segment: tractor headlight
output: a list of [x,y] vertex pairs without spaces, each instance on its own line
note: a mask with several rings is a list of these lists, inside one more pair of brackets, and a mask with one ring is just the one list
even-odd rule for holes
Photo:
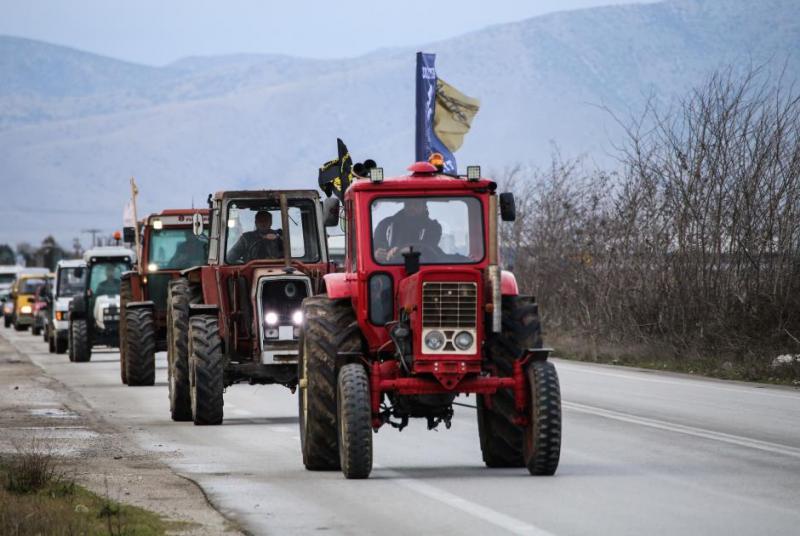
[[277,324],[278,322],[278,315],[274,312],[267,312],[265,316],[265,320],[266,324],[272,326]]
[[32,312],[32,307],[29,305],[25,305],[20,308],[20,313],[23,314],[31,314]]
[[469,349],[473,345],[474,339],[473,335],[466,331],[462,331],[457,334],[453,340],[454,345],[460,350],[464,351]]
[[445,340],[444,334],[439,331],[431,331],[425,336],[424,341],[425,346],[429,349],[434,351],[438,350],[444,346]]
[[294,324],[297,325],[301,325],[303,322],[303,315],[302,311],[298,310],[293,313],[292,318]]
[[159,267],[158,264],[154,263],[150,263],[149,265],[148,263],[148,271],[152,273],[158,271]]

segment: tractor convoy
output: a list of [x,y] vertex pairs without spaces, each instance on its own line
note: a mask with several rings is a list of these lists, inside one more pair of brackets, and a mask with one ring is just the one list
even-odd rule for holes
[[157,352],[166,350],[170,419],[202,425],[223,424],[225,388],[237,383],[282,385],[297,393],[302,460],[308,470],[341,470],[346,478],[368,478],[372,469],[372,435],[385,425],[401,430],[413,419],[423,419],[429,429],[451,426],[457,397],[474,395],[480,449],[486,467],[524,467],[532,475],[553,475],[558,467],[561,441],[561,407],[558,375],[543,344],[536,300],[520,294],[513,274],[500,268],[499,226],[516,218],[513,194],[498,193],[495,181],[482,177],[478,166],[467,167],[467,175],[446,174],[436,162],[415,162],[406,175],[384,179],[382,168],[357,164],[336,191],[319,183],[328,197],[323,201],[316,190],[221,191],[208,196],[208,208],[173,209],[152,214],[125,229],[125,242],[133,246],[92,248],[79,260],[59,262],[53,281],[47,272],[17,274],[3,296],[6,326],[41,331],[52,353],[68,353],[70,361],[89,362],[94,346],[119,347],[121,382],[131,387],[155,385]]

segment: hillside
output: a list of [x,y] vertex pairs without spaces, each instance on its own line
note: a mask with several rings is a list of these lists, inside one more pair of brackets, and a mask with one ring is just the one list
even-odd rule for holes
[[[203,203],[208,191],[234,187],[267,188],[283,185],[314,185],[317,165],[334,155],[336,136],[343,137],[356,157],[372,156],[391,173],[399,172],[413,157],[413,87],[414,49],[381,50],[352,60],[322,61],[271,55],[245,55],[187,58],[161,68],[136,65],[57,46],[10,37],[0,38],[0,182],[13,222],[0,227],[0,241],[37,240],[52,229],[65,242],[87,226],[118,227],[130,175],[138,177],[144,210]],[[420,49],[437,53],[439,75],[470,95],[480,98],[483,106],[457,159],[463,164],[475,162],[495,171],[514,163],[545,162],[555,141],[566,154],[584,153],[601,164],[610,164],[611,143],[620,139],[620,131],[602,105],[623,116],[640,108],[647,94],[667,103],[719,66],[769,63],[776,71],[786,64],[788,78],[797,79],[800,72],[800,13],[794,0],[745,1],[673,0],[655,4],[617,6],[558,13],[491,27],[438,43],[420,44]]]

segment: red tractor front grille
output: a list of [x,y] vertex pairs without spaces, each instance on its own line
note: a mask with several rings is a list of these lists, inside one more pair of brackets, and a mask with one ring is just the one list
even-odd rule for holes
[[463,282],[427,282],[423,284],[422,297],[422,328],[475,328],[477,323],[477,283]]

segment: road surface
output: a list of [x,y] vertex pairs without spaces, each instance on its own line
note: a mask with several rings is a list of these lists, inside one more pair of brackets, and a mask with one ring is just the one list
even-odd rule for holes
[[[219,427],[201,427],[169,420],[164,354],[159,354],[156,386],[131,388],[120,385],[117,352],[96,349],[90,363],[69,363],[66,356],[49,354],[41,338],[0,328],[3,336],[55,378],[80,393],[105,418],[131,430],[142,447],[162,453],[166,462],[177,472],[198,482],[218,509],[255,534],[298,534],[322,531],[328,534],[523,534],[538,535],[705,534],[735,535],[800,534],[800,391],[576,363],[556,360],[562,384],[564,423],[561,465],[555,477],[531,477],[522,469],[489,470],[481,462],[474,408],[457,407],[452,429],[428,432],[423,421],[415,421],[402,432],[383,428],[374,438],[375,469],[368,481],[346,481],[339,472],[307,472],[302,465],[299,447],[296,396],[279,386],[233,386],[225,394],[225,422]],[[475,398],[459,398],[460,403],[472,404]]]

